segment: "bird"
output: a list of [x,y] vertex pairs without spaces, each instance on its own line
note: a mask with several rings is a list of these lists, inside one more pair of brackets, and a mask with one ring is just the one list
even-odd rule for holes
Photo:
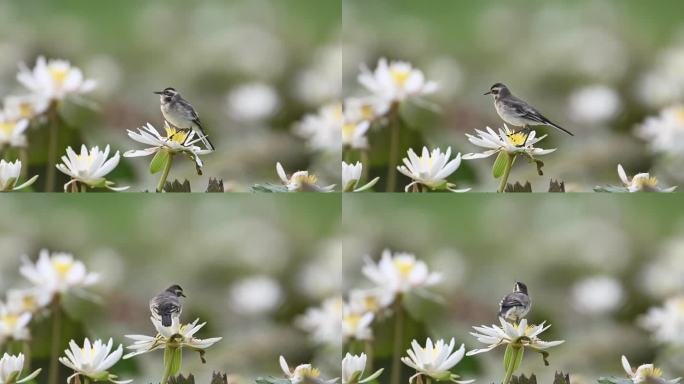
[[514,291],[503,298],[499,304],[500,308],[498,316],[508,321],[512,321],[517,324],[529,311],[531,307],[531,300],[528,294],[527,286],[524,283],[516,282],[514,287]]
[[149,305],[153,318],[160,320],[163,326],[167,327],[172,325],[172,318],[179,318],[182,311],[182,304],[179,297],[186,297],[183,292],[183,290],[179,285],[175,284],[169,287],[151,299]]
[[495,83],[485,95],[492,95],[497,113],[505,122],[514,126],[522,127],[524,131],[529,133],[530,129],[529,126],[546,125],[554,127],[574,137],[574,134],[568,130],[551,121],[543,115],[528,103],[512,94],[508,87],[501,83]]
[[200,121],[199,117],[195,109],[188,101],[184,99],[178,91],[171,87],[168,87],[161,91],[155,91],[154,93],[160,95],[161,111],[164,118],[167,123],[175,128],[188,131],[193,130],[199,137],[206,148],[213,151],[215,148],[205,133]]

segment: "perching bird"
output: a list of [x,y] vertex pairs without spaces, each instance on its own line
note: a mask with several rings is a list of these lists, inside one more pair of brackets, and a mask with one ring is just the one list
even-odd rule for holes
[[186,130],[193,130],[198,136],[207,149],[211,150],[215,149],[213,145],[208,138],[203,129],[198,115],[193,106],[180,95],[181,94],[173,88],[169,87],[153,93],[160,95],[161,111],[166,122],[177,129]]
[[552,122],[544,116],[533,107],[526,102],[513,95],[505,85],[500,83],[495,83],[485,95],[492,95],[494,99],[494,104],[497,112],[502,119],[507,123],[514,126],[522,127],[524,131],[529,132],[529,126],[547,125],[552,126],[572,136],[575,136],[571,132],[560,126]]
[[152,315],[155,319],[160,320],[163,326],[172,326],[172,318],[179,318],[182,311],[182,304],[179,297],[186,297],[183,292],[183,289],[178,285],[174,284],[156,296],[151,299],[149,304]]
[[527,287],[524,283],[516,282],[513,292],[505,296],[500,303],[500,308],[498,316],[503,318],[508,321],[512,321],[517,324],[529,311],[531,307],[531,300],[528,294]]

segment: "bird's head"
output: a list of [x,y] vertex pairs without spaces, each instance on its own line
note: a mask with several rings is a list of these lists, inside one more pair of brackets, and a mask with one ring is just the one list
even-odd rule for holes
[[183,292],[183,290],[179,285],[175,284],[166,289],[166,291],[171,293],[178,297],[186,297]]
[[516,282],[514,287],[514,291],[517,292],[522,292],[520,293],[528,294],[528,290],[526,284],[525,284],[521,282]]
[[171,101],[179,97],[179,92],[175,90],[175,89],[171,87],[168,87],[161,91],[156,91],[153,93],[160,95],[161,102],[166,103]]
[[497,83],[493,85],[490,88],[489,92],[488,92],[483,95],[492,95],[496,100],[500,95],[510,94],[510,92],[506,86],[501,83]]

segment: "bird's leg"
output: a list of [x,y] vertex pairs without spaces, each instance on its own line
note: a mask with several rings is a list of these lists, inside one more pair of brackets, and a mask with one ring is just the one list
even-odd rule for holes
[[522,130],[525,134],[525,138],[524,143],[526,143],[529,136],[532,130],[530,126],[529,125],[525,125]]

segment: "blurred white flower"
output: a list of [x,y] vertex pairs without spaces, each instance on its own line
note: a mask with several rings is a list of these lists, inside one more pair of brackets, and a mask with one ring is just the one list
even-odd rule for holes
[[171,325],[167,327],[163,326],[159,320],[151,317],[151,320],[157,332],[156,336],[136,335],[126,335],[127,338],[134,340],[134,344],[126,347],[126,348],[134,351],[122,357],[128,359],[135,356],[160,349],[164,349],[171,346],[177,348],[181,348],[185,347],[191,350],[199,352],[201,357],[204,351],[222,339],[222,337],[218,337],[205,339],[200,339],[193,337],[207,322],[198,324],[199,319],[187,324],[181,324],[178,318],[173,317]]
[[46,304],[46,300],[40,297],[40,291],[34,288],[30,288],[26,289],[11,289],[7,291],[7,301],[6,305],[10,312],[19,313],[34,313],[40,309]]
[[59,361],[64,365],[75,371],[75,373],[67,378],[68,383],[75,379],[78,375],[82,375],[94,381],[107,381],[118,384],[125,384],[133,381],[129,380],[118,381],[116,376],[107,371],[121,359],[123,351],[122,344],[112,353],[113,342],[111,337],[106,345],[99,339],[93,341],[92,346],[89,339],[85,337],[83,348],[76,344],[73,339],[69,343],[70,349],[64,351],[65,357],[60,357]]
[[681,44],[667,49],[655,58],[655,66],[647,72],[637,81],[637,94],[642,103],[651,107],[661,107],[676,102],[681,102],[684,97],[684,45]]
[[351,310],[358,313],[364,313],[368,312],[373,313],[377,313],[388,307],[392,302],[394,298],[394,294],[388,294],[388,292],[384,290],[376,288],[372,288],[370,289],[352,289],[349,293],[349,302],[348,304]]
[[7,340],[28,340],[30,337],[30,332],[28,326],[32,317],[31,313],[14,311],[13,309],[4,304],[0,303],[0,343],[1,343]]
[[412,291],[437,284],[442,280],[441,274],[434,272],[430,272],[425,262],[416,259],[415,255],[407,253],[398,253],[392,254],[391,250],[385,249],[382,253],[381,258],[376,265],[367,255],[365,259],[365,264],[362,269],[363,274],[373,282],[380,289],[395,297],[400,294],[408,293]]
[[411,343],[412,349],[407,350],[408,357],[402,357],[401,361],[408,366],[416,370],[416,374],[409,378],[409,383],[420,376],[427,376],[438,381],[449,381],[463,384],[475,382],[470,380],[465,381],[459,380],[459,376],[450,372],[451,369],[461,361],[465,353],[465,348],[463,343],[455,352],[455,341],[453,337],[448,345],[441,339],[437,340],[434,345],[431,339],[427,338],[426,344],[424,348],[414,339]]
[[342,87],[342,47],[338,44],[332,44],[321,49],[315,53],[313,63],[298,74],[295,80],[295,93],[298,99],[309,105],[319,105],[339,98]]
[[3,158],[0,162],[0,192],[6,192],[19,190],[27,187],[34,183],[37,179],[39,175],[36,175],[22,184],[16,185],[21,174],[21,169],[22,165],[21,161],[17,160],[13,162],[6,162]]
[[164,128],[166,132],[166,136],[162,136],[149,122],[147,125],[138,128],[136,133],[128,129],[128,136],[135,141],[151,146],[142,150],[129,150],[122,155],[125,157],[136,157],[147,156],[155,154],[161,150],[165,150],[172,154],[181,154],[185,155],[195,162],[198,169],[202,168],[203,164],[199,156],[213,152],[210,150],[204,149],[194,144],[202,140],[200,138],[194,139],[196,134],[192,130],[188,132],[177,130],[165,124]]
[[29,375],[23,378],[20,377],[24,367],[25,356],[21,353],[17,355],[10,355],[5,352],[0,360],[0,384],[21,384],[33,380],[42,370],[38,369]]
[[648,142],[650,150],[655,153],[662,153],[675,156],[684,156],[684,104],[663,109],[657,117],[648,117],[636,130],[637,135]]
[[320,307],[312,307],[307,309],[304,315],[299,316],[296,320],[296,324],[304,330],[310,333],[310,339],[316,343],[323,343],[337,345],[341,343],[340,330],[342,328],[343,308],[344,304],[341,297],[334,297],[324,300]]
[[648,313],[642,316],[638,320],[639,324],[644,328],[652,332],[655,340],[660,343],[669,344],[677,346],[684,346],[684,295],[673,297],[665,301],[663,307],[654,307],[649,309]]
[[[23,256],[20,272],[25,278],[29,280],[40,293],[41,300],[49,302],[55,295],[68,293],[68,292],[92,285],[99,281],[100,277],[97,273],[88,272],[83,262],[74,259],[73,255],[65,253],[58,252],[50,254],[48,250],[44,249],[40,251],[38,259],[34,265],[27,256]],[[39,304],[44,306],[44,301]]]
[[438,84],[432,81],[426,81],[425,77],[422,71],[414,68],[410,63],[401,61],[393,61],[389,63],[386,58],[381,58],[376,68],[372,73],[365,65],[361,67],[361,72],[358,77],[358,81],[374,95],[383,100],[394,102],[402,102],[412,98],[430,94],[436,92],[438,88]]
[[604,314],[614,311],[623,302],[624,296],[624,291],[619,281],[612,277],[608,276],[594,276],[582,280],[574,284],[572,288],[572,298],[574,307],[580,312],[590,314]]
[[348,164],[343,161],[342,164],[342,192],[362,192],[368,190],[374,186],[380,178],[378,176],[363,186],[359,186],[359,182],[362,176],[363,166],[360,162],[356,162],[356,164]]
[[639,173],[630,178],[629,178],[620,163],[617,168],[620,179],[625,187],[627,192],[673,192],[677,187],[675,186],[667,188],[662,188],[658,186],[658,181],[656,177],[652,177],[649,173]]
[[22,148],[27,146],[26,130],[29,124],[28,120],[22,118],[20,119],[13,119],[6,113],[0,113],[0,149],[7,147],[13,147]]
[[340,270],[342,263],[342,243],[339,238],[331,237],[324,240],[317,248],[315,252],[317,256],[303,265],[299,270],[296,276],[299,291],[307,297],[312,299],[319,300],[335,295],[341,291],[342,281],[342,275],[336,272]]
[[424,186],[432,190],[447,190],[453,192],[465,192],[471,189],[455,189],[456,185],[449,182],[445,179],[458,169],[461,163],[461,154],[459,153],[454,159],[450,160],[451,154],[451,147],[448,147],[445,153],[442,153],[440,149],[436,148],[430,152],[424,146],[420,157],[417,156],[411,147],[408,151],[408,158],[403,158],[403,165],[397,167],[397,171],[414,180],[404,188],[407,193],[412,186]]
[[684,275],[684,243],[684,238],[680,237],[676,237],[662,245],[662,248],[657,256],[649,261],[641,270],[641,275],[639,279],[642,283],[642,287],[646,293],[653,297],[660,299],[684,292],[684,279],[680,278]]
[[308,114],[304,116],[302,120],[295,124],[293,130],[295,134],[307,140],[307,145],[311,150],[318,151],[329,151],[335,153],[340,152],[342,147],[341,140],[342,134],[343,118],[342,103],[336,102],[322,106],[316,114]]
[[621,101],[617,92],[613,89],[609,87],[601,85],[592,85],[577,90],[572,93],[569,99],[569,116],[577,122],[587,124],[599,124],[604,123],[616,117],[621,108]]
[[105,176],[111,172],[118,165],[120,158],[118,150],[111,158],[107,159],[111,148],[108,144],[102,152],[97,145],[89,150],[85,145],[82,145],[80,154],[76,154],[70,146],[66,149],[66,156],[61,157],[62,163],[55,166],[63,173],[71,177],[70,181],[64,184],[64,189],[66,192],[70,185],[76,182],[92,187],[90,188],[103,187],[113,191],[123,191],[130,187],[114,187],[115,183],[106,179]]
[[3,113],[11,119],[32,119],[40,115],[46,111],[49,105],[50,100],[47,98],[38,94],[28,94],[30,95],[10,96],[5,97],[3,106],[4,108]]
[[335,186],[336,185],[322,186],[318,186],[317,183],[318,179],[315,175],[311,174],[307,171],[297,171],[288,177],[279,161],[276,166],[277,173],[280,179],[290,192],[332,192]]
[[280,367],[292,384],[299,384],[303,382],[312,381],[331,384],[336,382],[337,379],[326,380],[320,379],[320,372],[317,368],[313,368],[311,364],[301,364],[297,366],[291,371],[285,359],[282,355],[279,358]]
[[267,276],[264,275],[260,276],[251,276],[240,280],[232,284],[229,293],[229,302],[233,311],[240,314],[255,315],[267,313],[273,311],[280,303],[282,299],[282,290],[277,281]]
[[342,129],[342,143],[344,147],[354,149],[368,149],[368,139],[366,134],[370,126],[370,121],[350,122],[345,119]]
[[439,56],[430,61],[426,67],[426,71],[431,74],[431,78],[440,85],[439,90],[439,94],[435,96],[446,102],[450,102],[462,91],[465,78],[463,69],[457,61],[451,57],[445,56]]
[[350,339],[357,340],[371,340],[373,337],[372,330],[370,326],[374,318],[374,314],[370,312],[354,312],[351,307],[345,304],[343,311],[342,326],[342,337],[344,342]]
[[374,380],[382,374],[383,370],[382,368],[365,378],[362,377],[366,367],[367,356],[364,352],[359,355],[353,355],[347,352],[341,363],[342,373],[342,384],[363,384]]
[[471,332],[470,334],[477,338],[478,341],[489,345],[482,349],[476,349],[470,351],[465,355],[470,356],[490,351],[498,346],[508,344],[517,344],[524,347],[528,347],[536,351],[541,351],[564,343],[564,340],[547,342],[539,339],[538,335],[548,329],[551,325],[545,326],[545,322],[538,325],[528,325],[527,319],[522,319],[519,324],[511,324],[502,318],[499,318],[501,326],[494,325],[490,326],[476,326],[472,327],[478,332]]
[[92,91],[96,86],[96,81],[89,79],[84,79],[83,75],[80,69],[72,66],[68,61],[62,60],[51,60],[47,61],[43,56],[39,56],[35,66],[31,71],[24,63],[20,64],[20,71],[17,76],[17,80],[25,86],[29,90],[39,95],[52,100],[61,100],[70,95],[78,95]]
[[275,89],[266,83],[250,83],[241,85],[231,91],[226,98],[228,113],[233,120],[246,123],[257,122],[270,118],[277,112],[280,106],[280,100]]
[[623,355],[621,359],[623,368],[634,384],[638,384],[646,382],[649,383],[653,383],[674,384],[679,382],[681,378],[669,380],[662,378],[662,370],[658,368],[655,368],[653,364],[645,364],[641,365],[634,371],[630,365],[626,357]]
[[466,134],[468,141],[477,146],[488,149],[481,153],[471,153],[463,155],[463,159],[468,160],[486,158],[491,156],[500,152],[505,152],[512,155],[524,154],[530,157],[545,155],[553,152],[557,149],[548,149],[536,148],[535,145],[546,137],[546,134],[536,139],[536,131],[532,130],[527,136],[524,132],[516,132],[509,129],[504,123],[504,128],[498,130],[498,133],[487,126],[486,131],[475,130],[478,136]]

